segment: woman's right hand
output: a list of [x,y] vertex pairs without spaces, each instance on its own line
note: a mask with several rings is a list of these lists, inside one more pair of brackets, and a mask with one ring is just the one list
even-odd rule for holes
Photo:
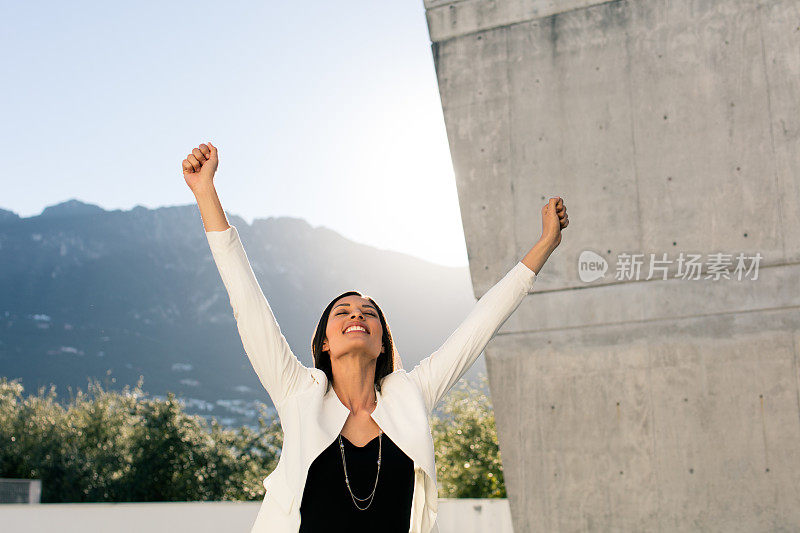
[[218,166],[218,154],[217,149],[209,142],[206,144],[201,144],[190,153],[182,163],[183,175],[187,184],[192,191],[200,187],[213,185],[213,179]]

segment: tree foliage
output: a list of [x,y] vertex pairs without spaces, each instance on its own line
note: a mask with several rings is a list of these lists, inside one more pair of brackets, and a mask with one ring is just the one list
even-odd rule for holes
[[210,423],[201,417],[185,413],[180,402],[170,393],[166,399],[149,398],[141,391],[141,381],[132,391],[128,386],[121,392],[106,391],[95,381],[91,382],[86,393],[79,391],[66,407],[58,403],[54,387],[25,397],[23,387],[19,382],[0,378],[0,477],[42,479],[42,502],[121,502],[144,501],[255,500],[263,498],[262,480],[276,465],[282,443],[282,434],[279,423],[262,410],[258,419],[259,431],[243,426],[236,430],[221,427],[214,419]]
[[431,422],[436,457],[439,498],[506,498],[506,492],[495,422],[491,401],[485,391],[488,391],[488,377],[484,374],[479,377],[477,385],[464,381],[457,383],[444,398],[434,414]]
[[[283,434],[279,421],[262,406],[256,431],[244,425],[238,429],[224,428],[216,421],[185,413],[181,402],[171,393],[165,398],[150,398],[141,390],[141,380],[134,388],[126,387],[121,391],[106,391],[96,380],[90,381],[86,393],[80,390],[66,403],[59,402],[54,387],[39,389],[36,395],[25,395],[23,386],[18,381],[0,377],[0,478],[42,479],[42,502],[107,502],[260,500],[265,495],[262,480],[276,467],[283,441]],[[491,403],[483,391],[487,382],[484,375],[477,387],[465,382],[456,385],[445,398],[431,421],[435,445],[440,497],[506,497]]]

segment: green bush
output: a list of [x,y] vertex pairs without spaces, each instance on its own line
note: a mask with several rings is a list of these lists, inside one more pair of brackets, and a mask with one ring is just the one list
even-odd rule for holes
[[434,413],[431,421],[436,458],[439,498],[506,498],[506,492],[495,422],[491,401],[484,391],[488,390],[488,379],[484,373],[475,385],[462,380],[450,390]]
[[[170,393],[165,400],[148,397],[141,389],[141,381],[132,389],[126,386],[121,392],[107,391],[95,380],[90,382],[86,393],[80,391],[64,405],[58,401],[54,387],[40,389],[36,395],[25,396],[23,387],[18,381],[0,377],[0,478],[42,479],[42,502],[115,502],[170,501],[259,500],[265,495],[262,481],[276,466],[283,440],[280,422],[262,407],[258,417],[258,431],[244,426],[237,429],[224,428],[216,421],[185,413],[180,402]],[[496,498],[506,495],[491,403],[482,390],[486,383],[484,375],[478,387],[462,381],[445,397],[431,420],[435,446],[440,497]]]
[[184,413],[180,402],[170,393],[166,399],[147,398],[141,390],[141,382],[132,390],[127,387],[121,392],[105,391],[96,381],[90,382],[87,393],[80,392],[64,407],[57,401],[54,387],[26,397],[21,383],[0,378],[0,477],[42,479],[42,502],[112,502],[157,501],[253,500],[264,498],[262,480],[276,465],[282,443],[282,434],[279,422],[260,411],[258,432],[244,426],[236,430],[223,428],[213,419],[210,424],[201,417]]

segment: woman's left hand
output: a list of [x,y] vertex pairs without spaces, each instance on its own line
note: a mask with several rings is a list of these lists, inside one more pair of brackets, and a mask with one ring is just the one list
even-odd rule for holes
[[566,228],[569,223],[566,207],[561,197],[552,197],[549,201],[542,209],[542,235],[540,240],[546,242],[554,249],[560,244],[562,236],[562,229]]

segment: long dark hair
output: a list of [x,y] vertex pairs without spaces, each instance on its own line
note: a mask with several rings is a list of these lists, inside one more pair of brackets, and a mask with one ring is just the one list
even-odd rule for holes
[[382,343],[384,350],[377,358],[375,377],[375,386],[379,392],[381,388],[381,382],[383,378],[401,367],[394,345],[390,329],[383,313],[379,306],[372,298],[357,291],[347,291],[334,298],[327,306],[323,312],[316,329],[312,342],[312,351],[315,367],[324,371],[328,379],[326,394],[330,388],[333,381],[332,365],[329,352],[322,349],[325,338],[328,320],[331,310],[337,300],[347,296],[355,295],[369,300],[375,307],[378,313],[383,332]]

